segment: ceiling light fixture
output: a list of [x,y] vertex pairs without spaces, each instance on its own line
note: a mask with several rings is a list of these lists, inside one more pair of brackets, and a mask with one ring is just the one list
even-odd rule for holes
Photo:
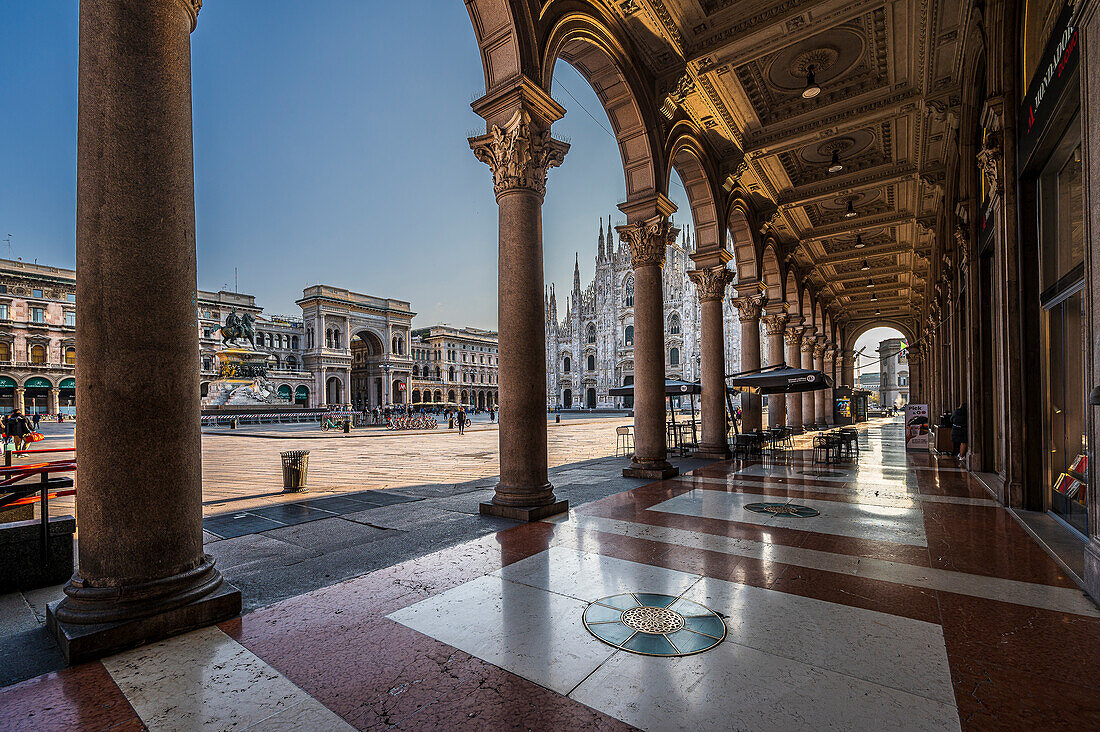
[[802,97],[806,99],[811,99],[817,96],[821,93],[821,89],[816,83],[814,71],[814,65],[809,65],[807,69],[806,80],[806,86],[802,93]]
[[845,214],[845,218],[852,218],[858,215],[854,209],[854,199],[849,199],[847,203]]
[[865,259],[862,263],[861,267],[861,271],[868,271],[871,269],[868,261]]
[[874,302],[875,302],[878,300],[877,295],[877,293],[872,293],[871,301]]
[[881,315],[880,314],[880,310],[877,308],[876,307],[875,314],[877,316]]
[[861,234],[857,234],[855,241],[854,248],[859,249],[866,247],[863,241]]
[[828,169],[828,173],[837,173],[842,171],[844,167],[839,160],[839,151],[835,149],[832,152],[831,163]]
[[869,278],[866,285],[867,288],[872,288],[874,285],[873,280]]

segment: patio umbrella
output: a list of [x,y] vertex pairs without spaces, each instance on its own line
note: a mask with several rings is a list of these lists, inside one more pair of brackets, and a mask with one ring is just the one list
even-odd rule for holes
[[730,388],[740,391],[749,391],[763,395],[796,393],[828,389],[833,387],[833,380],[822,371],[789,367],[785,363],[753,370],[727,375],[727,383]]

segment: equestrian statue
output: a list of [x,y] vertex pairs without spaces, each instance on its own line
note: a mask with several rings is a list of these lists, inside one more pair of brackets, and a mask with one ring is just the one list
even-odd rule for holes
[[221,336],[223,345],[228,347],[239,346],[239,342],[245,342],[255,350],[254,317],[248,313],[238,316],[234,309],[226,318],[225,325],[217,331]]

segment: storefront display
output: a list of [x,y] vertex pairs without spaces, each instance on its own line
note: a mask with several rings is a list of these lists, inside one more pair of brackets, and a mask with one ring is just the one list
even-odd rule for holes
[[929,447],[929,408],[927,404],[908,404],[904,406],[906,427],[905,440],[905,446],[907,450],[920,450],[927,451]]

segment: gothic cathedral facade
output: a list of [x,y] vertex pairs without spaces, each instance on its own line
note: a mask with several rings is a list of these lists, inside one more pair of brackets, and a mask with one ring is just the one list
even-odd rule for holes
[[[575,264],[573,288],[566,305],[565,318],[559,321],[556,296],[552,285],[546,294],[547,406],[558,409],[630,408],[631,399],[609,396],[609,389],[634,383],[634,276],[629,248],[620,241],[617,245],[609,216],[606,236],[601,219],[597,246],[595,276],[585,289],[580,288],[579,256]],[[689,233],[671,226],[663,273],[665,362],[666,378],[688,381],[698,381],[700,372],[700,311],[698,297],[687,273],[695,267],[690,257],[694,247]],[[736,308],[727,296],[723,304],[726,373],[737,371],[739,362],[740,324]]]

